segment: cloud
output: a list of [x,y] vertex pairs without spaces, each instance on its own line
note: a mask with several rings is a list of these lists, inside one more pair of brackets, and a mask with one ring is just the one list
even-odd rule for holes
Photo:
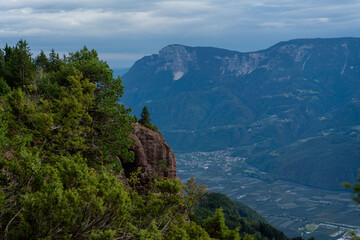
[[168,33],[173,34],[179,29],[185,29],[195,35],[207,33],[211,34],[215,30],[223,32],[234,27],[249,28],[274,26],[278,28],[319,22],[328,23],[334,20],[340,22],[350,18],[354,19],[360,8],[358,1],[347,1],[343,3],[324,1],[267,0],[247,1],[230,1],[200,0],[195,2],[186,0],[178,1],[135,1],[111,1],[107,0],[101,1],[69,0],[51,1],[51,6],[48,1],[38,0],[29,1],[23,0],[0,2],[0,31],[5,34],[13,35],[22,34],[26,36],[33,34],[74,35],[88,36],[126,34],[135,35],[158,34],[163,35]]
[[115,55],[106,55],[112,62],[124,56],[130,59],[145,53],[157,52],[161,44],[182,43],[193,45],[210,45],[238,50],[259,48],[270,45],[278,41],[296,37],[331,37],[341,35],[360,36],[360,2],[356,0],[316,0],[209,0],[101,0],[51,0],[8,0],[0,2],[0,42],[22,38],[31,39],[36,49],[46,45],[46,41],[55,42],[60,45],[54,47],[64,51],[80,44],[91,44],[104,53],[113,51]]
[[[76,8],[64,10],[60,8],[56,10],[34,8],[24,5],[26,7],[0,10],[0,31],[5,34],[14,35],[20,34],[25,35],[37,34],[72,35],[90,36],[107,34],[112,35],[121,33],[128,34],[145,34],[150,32],[155,33],[160,33],[178,26],[191,24],[201,19],[195,16],[182,17],[174,16],[165,11],[171,8],[168,3],[157,3],[158,8],[154,8],[142,11],[133,9],[123,10],[120,8],[109,9],[95,8]],[[185,4],[178,2],[173,2],[172,7],[176,7],[178,3],[182,7],[193,7],[197,4]],[[31,29],[37,29],[33,33]]]

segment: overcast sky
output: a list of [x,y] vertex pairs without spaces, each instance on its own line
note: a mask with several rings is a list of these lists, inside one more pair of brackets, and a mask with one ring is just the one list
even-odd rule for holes
[[360,37],[360,0],[180,0],[176,1],[160,0],[17,0],[0,0],[0,48],[4,47],[6,42],[13,46],[20,38],[28,41],[32,50],[36,55],[41,49],[49,52],[53,47],[57,52],[64,53],[78,50],[85,45],[89,48],[95,48],[103,59],[107,61],[112,68],[124,68],[129,67],[137,60],[143,56],[158,52],[163,47],[175,43],[193,46],[212,46],[241,51],[253,51],[266,48],[278,42],[298,38]]

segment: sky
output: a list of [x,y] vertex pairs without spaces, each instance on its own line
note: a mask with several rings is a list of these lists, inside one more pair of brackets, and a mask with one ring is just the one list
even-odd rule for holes
[[311,38],[360,37],[360,0],[226,0],[94,0],[0,0],[0,48],[4,47],[6,43],[14,46],[19,39],[27,40],[35,57],[42,50],[48,53],[52,49],[61,54],[77,51],[85,45],[90,49],[95,48],[102,59],[107,61],[112,68],[117,69],[131,67],[134,62],[144,56],[156,53],[162,48],[171,44],[181,44],[189,46],[210,46],[245,52],[261,50],[269,47],[281,41],[299,38]]

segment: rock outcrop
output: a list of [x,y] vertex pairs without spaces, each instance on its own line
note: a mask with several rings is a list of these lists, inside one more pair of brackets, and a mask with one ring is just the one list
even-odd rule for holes
[[134,152],[135,156],[134,162],[124,164],[125,175],[129,177],[130,173],[141,167],[143,168],[143,173],[141,179],[142,182],[147,182],[154,177],[165,177],[170,179],[177,178],[176,171],[176,161],[175,156],[172,150],[169,146],[165,141],[162,135],[158,132],[153,131],[138,124],[133,125],[134,128],[130,136],[130,138],[134,139],[134,142],[130,148],[130,150]]

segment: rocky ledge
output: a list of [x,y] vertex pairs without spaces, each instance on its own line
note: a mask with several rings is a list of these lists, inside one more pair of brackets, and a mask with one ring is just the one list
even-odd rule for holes
[[176,171],[176,159],[174,154],[171,148],[165,141],[162,135],[159,133],[144,127],[139,124],[134,124],[133,126],[134,128],[130,136],[134,141],[134,142],[130,148],[130,150],[134,152],[135,156],[134,162],[125,164],[124,165],[125,176],[129,177],[130,173],[137,170],[140,166],[143,169],[142,182],[147,182],[154,177],[165,177],[169,179],[177,178]]

